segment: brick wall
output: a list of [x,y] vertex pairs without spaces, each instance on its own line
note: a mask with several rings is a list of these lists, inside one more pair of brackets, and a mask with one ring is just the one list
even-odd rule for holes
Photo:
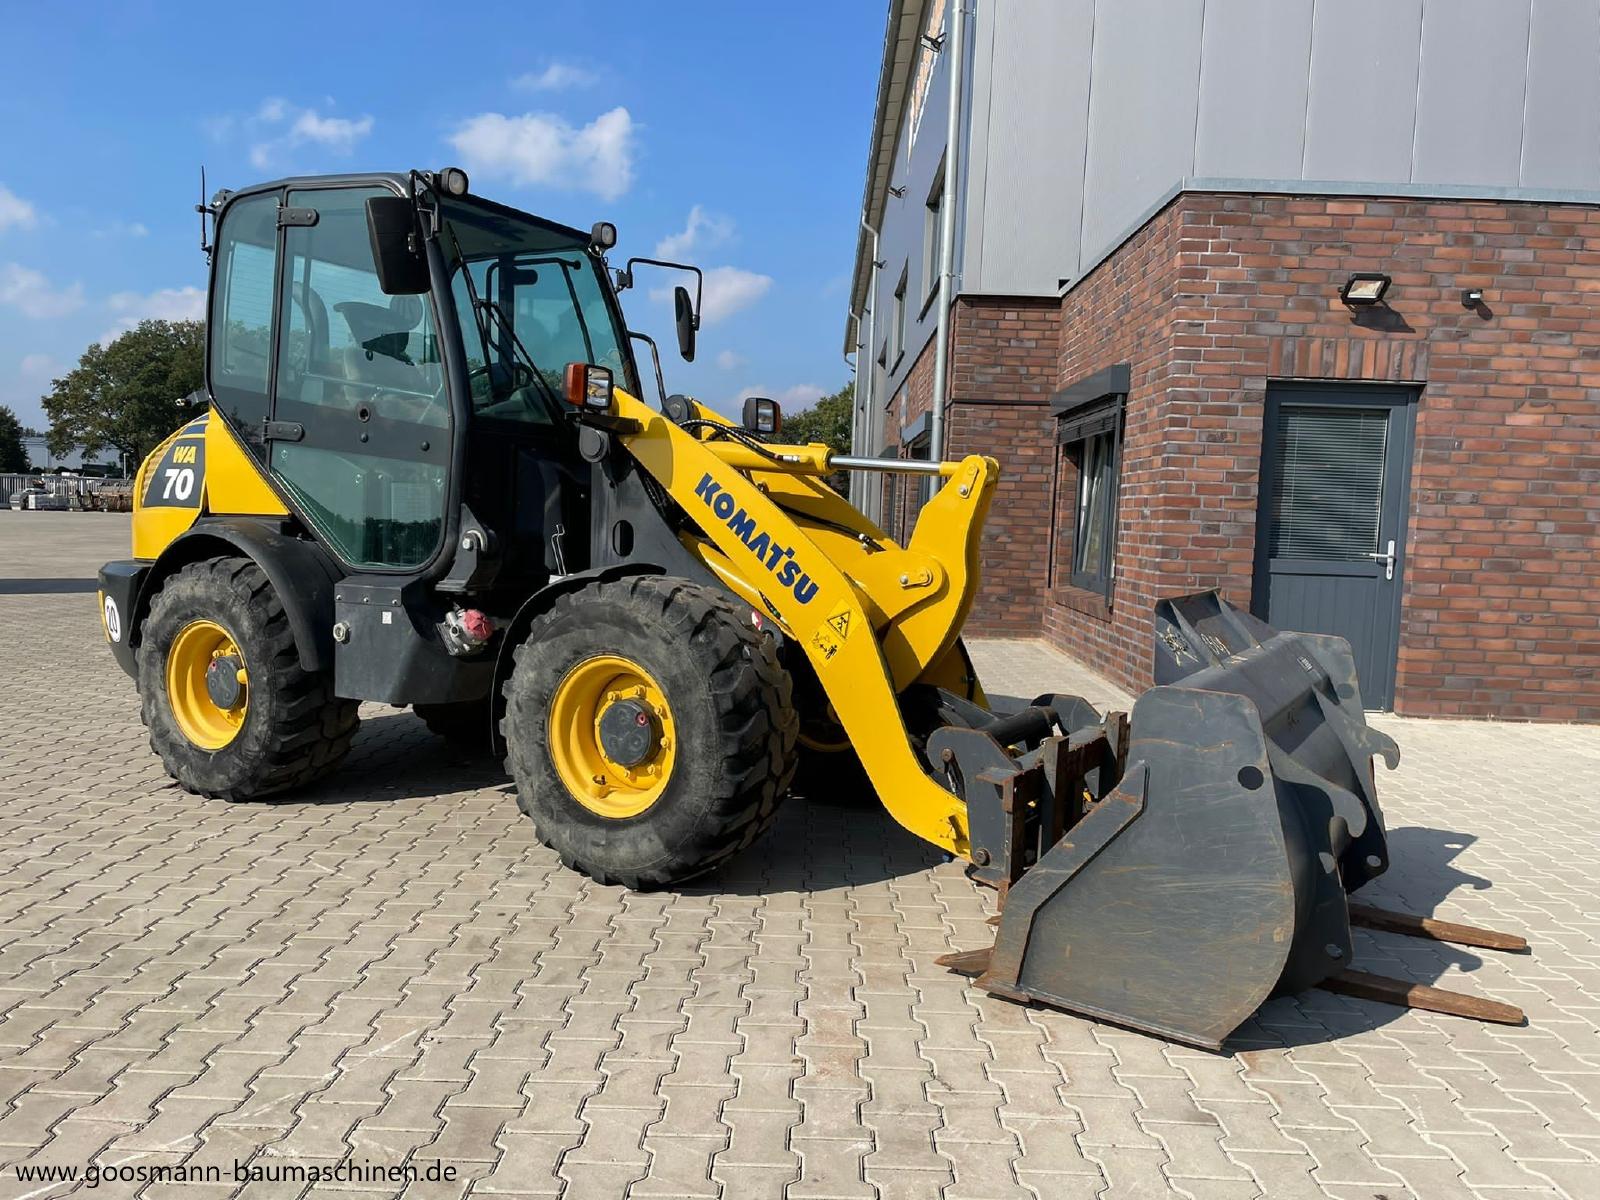
[[[1400,381],[1420,384],[1395,707],[1400,713],[1600,721],[1600,238],[1600,212],[1582,207],[1507,203],[1186,194],[1164,209],[1060,301],[962,301],[954,341],[950,454],[976,449],[999,455],[1007,475],[985,550],[986,573],[973,631],[1019,633],[1032,627],[1130,688],[1149,685],[1149,611],[1160,596],[1216,585],[1242,607],[1250,598],[1265,391],[1269,379]],[[1119,504],[1117,570],[1111,601],[1064,585],[1071,526],[1044,535],[1060,490],[1073,487],[1071,468],[1057,463],[1046,396],[1074,380],[1120,361],[1131,367]],[[1393,275],[1389,308],[1353,313],[1337,300],[1339,285],[1359,269]],[[1460,290],[1483,287],[1484,309],[1463,309]],[[1036,355],[1041,333],[1056,346],[1053,365]]]
[[986,525],[981,551],[981,587],[967,626],[972,633],[996,636],[1040,636],[1044,611],[1043,592],[1048,573],[1054,457],[1054,424],[1047,401],[1055,386],[1055,355],[1060,303],[1053,299],[960,298],[952,314],[950,406],[947,415],[945,456],[954,459],[972,453],[992,455],[1002,460],[1002,478]]

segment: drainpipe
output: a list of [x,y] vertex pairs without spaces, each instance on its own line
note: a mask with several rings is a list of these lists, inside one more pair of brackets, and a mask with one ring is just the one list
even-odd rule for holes
[[965,0],[951,0],[952,20],[945,48],[950,56],[950,79],[942,195],[940,238],[941,274],[939,284],[933,390],[929,435],[929,459],[940,461],[944,453],[944,415],[948,392],[947,379],[949,360],[950,314],[954,290],[955,217],[960,197],[958,190],[960,140],[960,122],[963,98]]
[[[868,444],[872,431],[875,372],[875,324],[879,263],[879,242],[878,231],[869,226],[864,211],[860,221],[860,228],[871,235],[869,283],[866,311],[865,341],[858,341],[852,447],[855,453],[872,457],[877,449]],[[851,478],[851,499],[857,508],[864,510],[864,503],[868,490],[866,477],[854,472]],[[861,319],[858,313],[856,317],[858,336],[861,331]],[[863,363],[866,384],[863,388]]]

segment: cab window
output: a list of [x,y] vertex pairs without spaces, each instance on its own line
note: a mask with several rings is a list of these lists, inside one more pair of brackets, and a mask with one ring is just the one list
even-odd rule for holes
[[209,365],[211,392],[219,408],[246,438],[258,438],[267,412],[267,397],[272,347],[271,326],[276,255],[278,194],[273,193],[243,198],[228,209],[217,240],[215,278],[208,329],[210,338]]

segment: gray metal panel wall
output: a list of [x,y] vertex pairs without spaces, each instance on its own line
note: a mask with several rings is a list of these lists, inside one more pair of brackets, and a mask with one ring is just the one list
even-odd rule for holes
[[1424,7],[1414,151],[1411,178],[1415,182],[1469,184],[1518,184],[1519,179],[1530,16],[1528,0],[1436,0]]
[[[1460,188],[1600,190],[1600,0],[969,0],[974,10],[972,84],[971,171],[964,200],[962,290],[991,294],[1054,294],[1061,279],[1076,280],[1176,188],[1197,177],[1278,191],[1303,181],[1308,192],[1348,187],[1380,194],[1388,184],[1415,194],[1460,194]],[[911,261],[913,308],[918,308],[923,199],[943,149],[945,65],[941,62],[917,145],[898,156],[894,182],[909,190],[884,213],[880,332],[901,262]],[[911,334],[897,385],[933,325],[931,313]]]
[[[924,307],[933,281],[927,280],[924,265],[924,239],[928,198],[940,173],[944,153],[949,87],[949,55],[939,54],[935,60],[926,100],[914,139],[911,134],[909,105],[895,155],[891,187],[904,190],[903,197],[889,197],[880,233],[879,258],[885,265],[880,269],[874,336],[878,344],[869,350],[873,362],[893,326],[893,295],[904,268],[907,277],[905,345],[903,355],[890,357],[883,399],[899,389],[936,328],[935,304]],[[901,421],[896,416],[886,423],[886,430],[897,431]],[[1008,163],[1004,169],[1014,175],[1016,167]]]
[[1094,21],[1082,241],[1084,250],[1098,247],[1123,232],[1131,217],[1192,170],[1199,73],[1202,4],[1162,0],[1098,0]]
[[1422,24],[1422,0],[1321,0],[1313,11],[1309,90],[1305,115],[1306,143],[1302,169],[1285,177],[1327,180],[1409,181],[1414,141],[1418,59]]
[[1303,158],[1313,0],[1231,0],[1227,3],[1209,3],[1204,12],[1194,175],[1214,177],[1290,178],[1299,176]]
[[1527,83],[1520,183],[1525,187],[1592,188],[1600,178],[1600,7],[1588,0],[1534,0],[1528,54]]
[[[1031,291],[1051,291],[1069,271],[1056,271],[1058,264],[1075,261],[1082,215],[1085,140],[1091,72],[1090,52],[1094,25],[1094,0],[1007,0],[1003,5],[989,4],[991,92],[981,139],[991,160],[1002,165],[1002,174],[973,178],[972,210],[982,212],[981,260],[964,263],[965,286],[972,290],[995,290],[1016,279],[1029,279]],[[981,85],[975,70],[973,87]]]

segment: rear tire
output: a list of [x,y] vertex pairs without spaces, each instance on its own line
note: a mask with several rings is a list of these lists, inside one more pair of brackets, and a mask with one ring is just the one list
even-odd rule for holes
[[[142,719],[169,775],[192,793],[232,800],[253,799],[307,784],[333,771],[347,753],[358,724],[358,702],[333,696],[331,672],[307,672],[301,665],[284,606],[262,570],[248,558],[218,558],[185,566],[164,581],[144,620],[137,660]],[[227,743],[211,749],[198,744],[184,732],[169,691],[169,659],[180,634],[199,625],[220,626],[237,650],[247,676],[243,720]]]
[[[790,678],[777,661],[772,639],[752,627],[746,614],[719,590],[671,578],[635,577],[592,585],[556,599],[515,650],[515,666],[504,688],[507,766],[517,785],[519,806],[532,821],[538,838],[557,852],[563,863],[602,883],[617,883],[640,890],[669,886],[708,871],[749,845],[772,823],[793,774],[798,719],[792,707]],[[669,713],[660,723],[664,782],[639,812],[618,816],[600,812],[621,792],[585,794],[581,781],[564,777],[557,758],[570,765],[570,731],[593,726],[595,712],[552,714],[554,701],[565,705],[570,681],[590,672],[597,661],[624,661],[655,689]]]

